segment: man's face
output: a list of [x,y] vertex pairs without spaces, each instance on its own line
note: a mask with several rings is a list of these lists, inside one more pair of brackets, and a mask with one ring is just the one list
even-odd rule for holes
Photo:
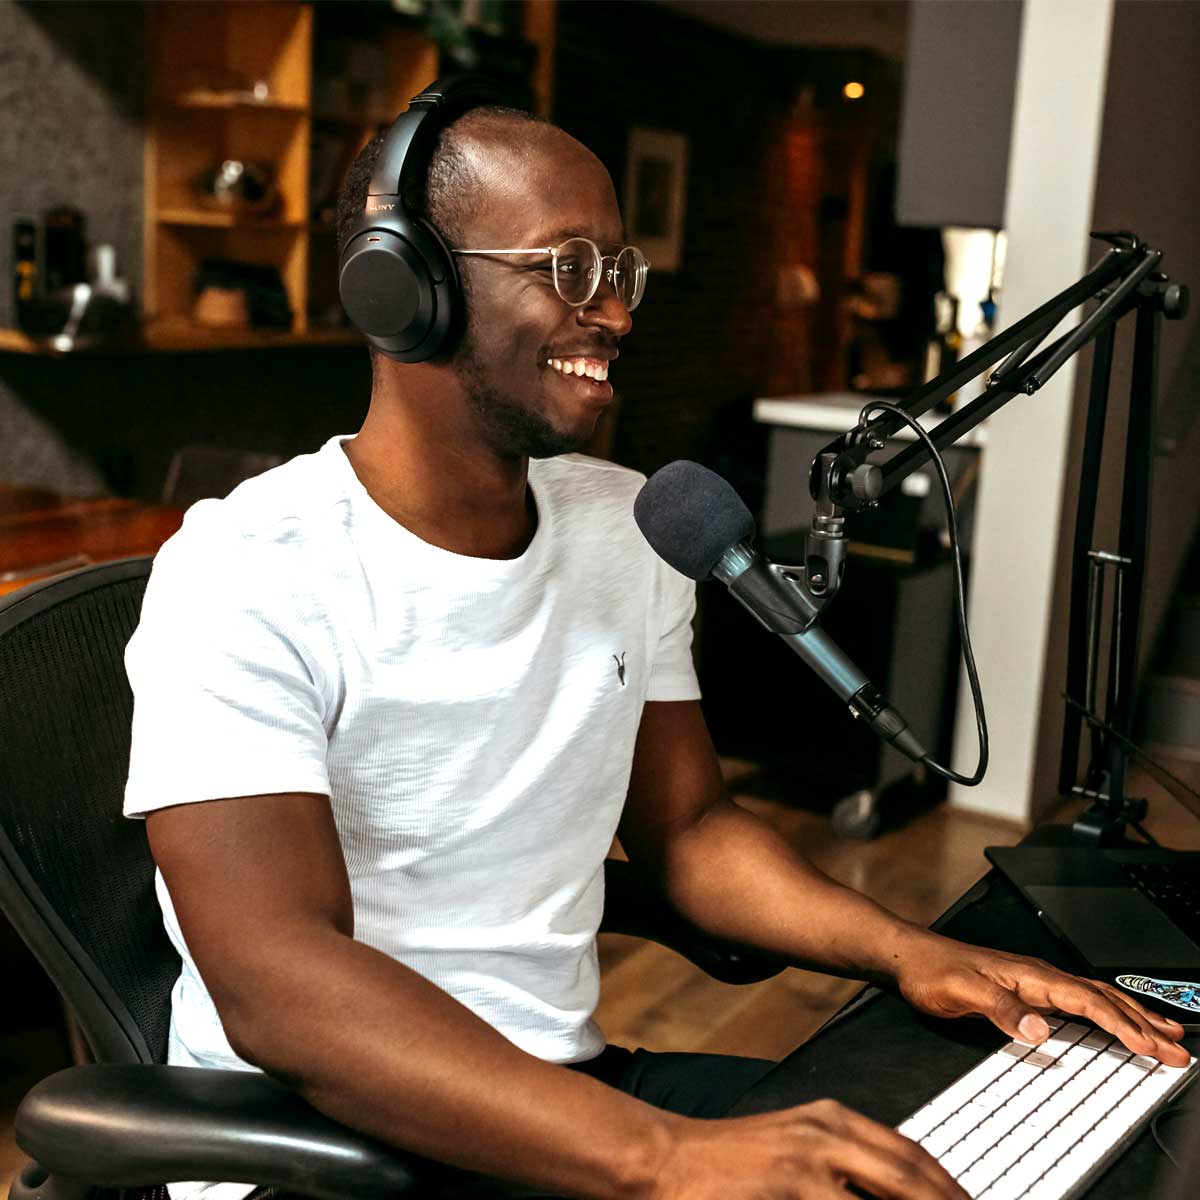
[[[631,329],[630,316],[606,279],[589,302],[574,308],[557,296],[548,255],[458,258],[467,291],[467,324],[462,344],[450,364],[462,384],[485,441],[502,456],[548,457],[580,449],[588,440],[613,394],[611,384],[550,366],[585,361],[602,372],[617,356],[617,340]],[[487,183],[465,228],[462,249],[555,246],[571,236],[589,237],[606,254],[614,254],[622,245],[622,226],[611,181],[601,163],[566,134],[537,128],[533,148],[489,150],[483,163]]]

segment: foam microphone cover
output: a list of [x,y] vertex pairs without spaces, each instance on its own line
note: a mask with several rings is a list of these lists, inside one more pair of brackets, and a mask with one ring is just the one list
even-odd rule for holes
[[679,459],[663,467],[647,480],[635,500],[634,515],[640,531],[657,554],[680,573],[698,581],[707,579],[725,551],[739,542],[752,540],[755,530],[754,520],[738,494],[725,479],[700,464]]

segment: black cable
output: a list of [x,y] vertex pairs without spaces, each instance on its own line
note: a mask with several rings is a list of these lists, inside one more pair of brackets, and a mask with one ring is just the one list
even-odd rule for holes
[[1161,1125],[1168,1122],[1176,1123],[1182,1118],[1190,1118],[1200,1110],[1195,1107],[1188,1106],[1184,1103],[1175,1103],[1159,1112],[1153,1119],[1150,1127],[1153,1138],[1158,1147],[1174,1167],[1179,1168],[1180,1164],[1167,1145]]
[[1143,839],[1147,843],[1153,847],[1157,848],[1161,848],[1161,844],[1138,821],[1130,820],[1129,823],[1132,827]]
[[926,431],[915,418],[898,406],[884,401],[872,401],[860,411],[859,424],[864,425],[870,412],[878,410],[889,412],[907,424],[924,444],[938,473],[946,505],[949,536],[954,563],[956,586],[955,597],[960,643],[972,694],[976,718],[979,747],[979,760],[974,775],[966,777],[935,762],[928,756],[922,760],[926,766],[945,779],[967,786],[975,786],[983,779],[988,763],[989,750],[985,711],[967,624],[965,592],[955,510],[951,488],[941,455]]

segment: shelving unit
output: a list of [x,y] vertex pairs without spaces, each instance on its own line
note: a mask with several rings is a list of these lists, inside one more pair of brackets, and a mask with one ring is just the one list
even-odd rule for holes
[[[157,325],[180,327],[191,316],[195,271],[206,258],[226,258],[278,269],[293,313],[292,334],[304,334],[308,327],[308,196],[314,15],[311,5],[299,3],[182,2],[149,6],[150,60],[145,169],[145,265],[144,310],[147,340],[152,340]],[[263,164],[272,174],[277,195],[276,205],[262,214],[223,208],[204,200],[197,181],[228,158]],[[195,332],[201,341],[227,331],[200,328]]]
[[[144,164],[144,259],[141,330],[115,347],[124,350],[176,350],[352,344],[362,337],[345,326],[337,295],[334,205],[341,178],[365,142],[390,123],[416,93],[441,73],[440,50],[418,24],[358,5],[327,5],[288,0],[174,0],[147,6],[148,59]],[[196,270],[210,257],[276,268],[293,312],[291,330],[204,327],[192,321]],[[278,201],[267,212],[238,211],[204,199],[197,180],[229,159],[264,164],[274,181]],[[522,0],[516,36],[538,47],[530,83],[539,113],[550,115],[556,0]],[[0,352],[60,355],[50,343],[13,330],[0,330]]]

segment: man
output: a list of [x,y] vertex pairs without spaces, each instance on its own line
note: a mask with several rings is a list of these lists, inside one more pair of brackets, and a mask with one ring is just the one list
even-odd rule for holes
[[[694,589],[650,553],[630,521],[639,476],[608,464],[560,456],[585,444],[613,393],[607,378],[637,301],[612,183],[599,161],[563,131],[503,110],[474,109],[443,132],[428,170],[427,211],[458,256],[466,293],[467,327],[452,354],[410,365],[375,356],[371,407],[362,431],[245,484],[229,500],[198,505],[158,559],[127,661],[137,703],[127,813],[146,813],[167,925],[185,961],[173,998],[171,1062],[261,1068],[287,1081],[319,1109],[378,1138],[469,1170],[522,1181],[556,1195],[701,1200],[842,1194],[847,1182],[884,1197],[960,1197],[963,1193],[930,1157],[904,1138],[828,1101],[755,1118],[715,1120],[764,1069],[764,1063],[607,1052],[591,1017],[599,984],[593,937],[601,910],[602,861],[614,833],[678,909],[703,929],[841,974],[893,984],[921,1010],[945,1016],[976,1012],[1032,1042],[1049,1034],[1038,1010],[1077,1011],[1118,1034],[1132,1050],[1180,1063],[1179,1030],[1106,987],[1073,979],[1036,962],[955,944],[902,921],[822,875],[727,797],[700,710],[688,652]],[[604,256],[593,293],[581,299],[564,244],[590,238]],[[348,183],[348,219],[363,208],[369,156]]]

